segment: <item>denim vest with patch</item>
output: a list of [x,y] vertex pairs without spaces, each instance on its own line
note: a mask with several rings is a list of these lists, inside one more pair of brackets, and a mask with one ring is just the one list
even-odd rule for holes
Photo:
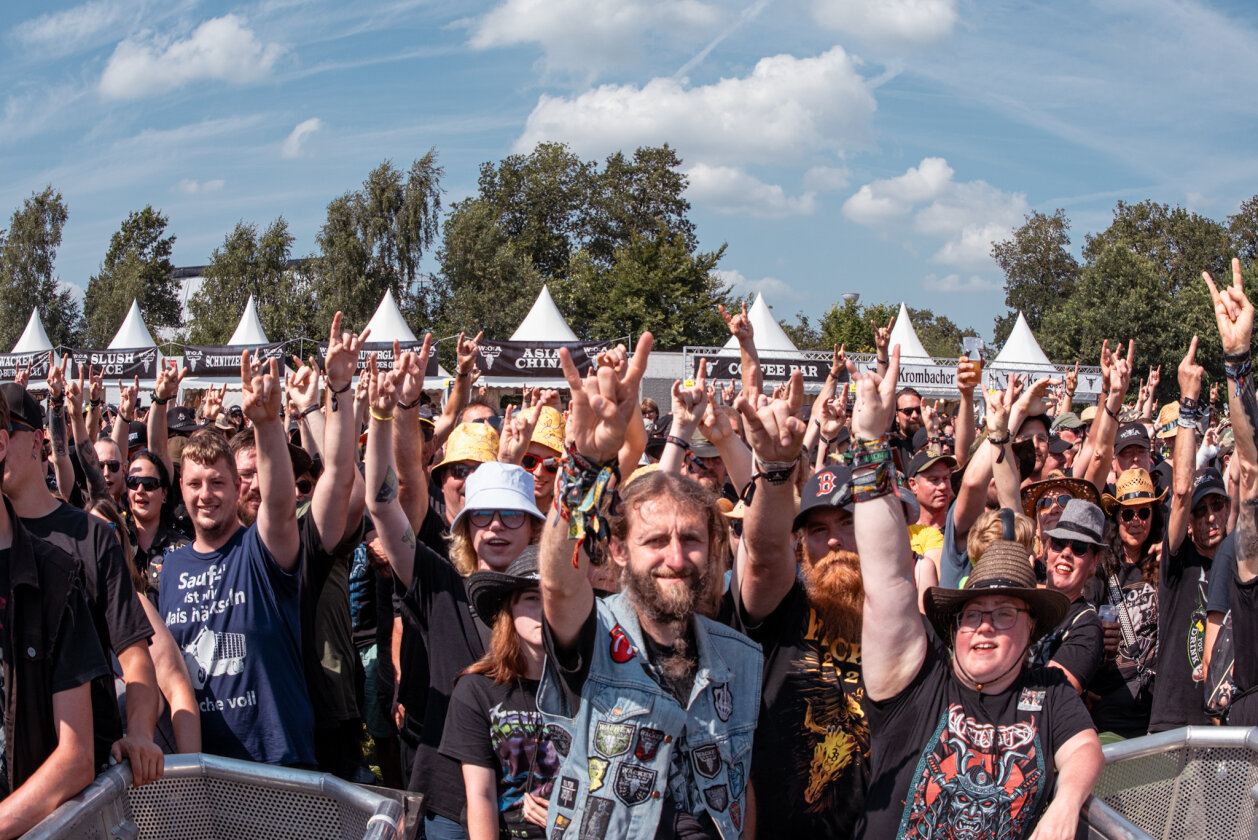
[[670,791],[678,808],[697,815],[707,810],[724,840],[743,837],[752,743],[761,703],[762,654],[758,645],[731,628],[698,616],[693,617],[698,666],[687,709],[649,673],[636,611],[623,593],[596,602],[598,624],[588,676],[577,709],[568,708],[561,676],[548,664],[536,697],[550,736],[564,759],[549,802],[547,836],[552,840],[616,840],[654,836],[670,786],[670,764],[687,761],[690,785]]

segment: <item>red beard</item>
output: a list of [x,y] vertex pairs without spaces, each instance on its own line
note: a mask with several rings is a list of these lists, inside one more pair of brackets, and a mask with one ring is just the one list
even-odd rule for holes
[[859,640],[861,631],[864,595],[858,556],[855,552],[840,550],[833,551],[816,560],[809,559],[806,549],[801,567],[810,604],[831,634],[847,640]]

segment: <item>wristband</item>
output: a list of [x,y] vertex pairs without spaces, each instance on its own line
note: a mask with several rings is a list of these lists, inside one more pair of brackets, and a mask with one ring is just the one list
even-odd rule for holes
[[753,457],[753,468],[759,468],[751,477],[741,494],[740,498],[746,508],[752,504],[755,493],[757,480],[763,479],[773,486],[780,486],[789,482],[794,475],[795,462],[774,462],[764,463]]
[[870,501],[891,494],[898,494],[895,485],[891,478],[895,469],[888,463],[878,463],[872,470],[865,470],[857,474],[853,473],[852,484],[852,498],[855,503]]
[[1248,352],[1241,354],[1230,354],[1225,357],[1224,369],[1226,377],[1236,382],[1235,396],[1240,397],[1241,383],[1250,375],[1252,362],[1250,354]]
[[995,463],[999,464],[1002,463],[1005,455],[1004,446],[1010,443],[1011,439],[1011,433],[1007,430],[1004,437],[1000,438],[992,437],[989,431],[987,439],[988,443],[994,445],[998,448],[998,452]]
[[394,415],[390,414],[386,416],[382,416],[376,413],[373,407],[370,412],[369,411],[371,418],[380,422],[388,422],[394,420]]
[[838,439],[837,435],[834,439],[827,438],[819,433],[818,436],[819,440],[827,446],[827,447],[832,446],[836,443]]
[[100,399],[92,399],[89,403],[91,407],[95,407],[100,408],[104,403],[104,401]]
[[460,371],[456,371],[456,378],[466,378],[470,375],[470,371],[466,372]]
[[1181,396],[1179,399],[1179,403],[1181,409],[1190,413],[1196,412],[1199,408],[1199,400]]
[[339,390],[331,388],[330,382],[328,382],[328,386],[330,397],[331,408],[333,412],[337,412],[339,409],[339,404],[338,395],[342,394],[350,390],[352,384],[352,380]]
[[313,413],[319,410],[321,408],[317,403],[300,411],[298,415],[299,419],[304,419]]
[[602,510],[604,497],[611,499],[611,507],[615,508],[617,493],[610,485],[611,479],[620,479],[618,461],[614,458],[604,464],[597,465],[587,460],[576,451],[574,444],[569,444],[558,476],[554,504],[557,511],[568,524],[568,537],[576,541],[572,559],[574,568],[579,568],[579,552],[584,545],[592,564],[601,566],[606,559],[598,544],[610,539],[610,525]]
[[1176,426],[1180,428],[1197,430],[1197,422],[1192,417],[1181,414],[1176,421]]
[[159,399],[154,393],[151,397],[151,404],[156,405],[164,405],[169,402],[169,398],[165,398]]
[[1107,399],[1102,402],[1102,405],[1106,413],[1116,421],[1114,422],[1121,422],[1119,414],[1109,408]]
[[419,396],[413,401],[409,403],[398,403],[398,408],[402,410],[411,410],[417,407],[422,400],[422,391],[420,396]]
[[890,445],[884,443],[880,448],[865,448],[852,452],[850,467],[853,471],[867,467],[893,462],[893,455]]

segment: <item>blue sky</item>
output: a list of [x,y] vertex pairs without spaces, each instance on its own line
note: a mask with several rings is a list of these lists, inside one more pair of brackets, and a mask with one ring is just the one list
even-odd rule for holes
[[761,290],[780,317],[822,313],[844,292],[931,308],[986,334],[1003,307],[1001,276],[989,257],[990,241],[1003,237],[1030,210],[1066,209],[1078,249],[1085,233],[1106,227],[1116,200],[1155,199],[1223,219],[1257,191],[1258,9],[1253,4],[1162,0],[1044,3],[1007,0],[521,0],[342,3],[329,0],[267,0],[243,4],[92,0],[86,3],[5,3],[0,13],[0,211],[6,218],[27,195],[49,183],[62,192],[71,211],[56,269],[63,281],[83,288],[125,214],[150,203],[169,216],[177,265],[203,264],[238,219],[264,224],[283,213],[296,237],[295,256],[311,253],[328,201],[353,188],[385,157],[404,167],[433,145],[439,152],[448,204],[474,191],[478,166],[546,140],[562,140],[587,159],[667,141],[678,149],[690,178],[689,198],[703,248],[729,244],[720,269],[739,292]]

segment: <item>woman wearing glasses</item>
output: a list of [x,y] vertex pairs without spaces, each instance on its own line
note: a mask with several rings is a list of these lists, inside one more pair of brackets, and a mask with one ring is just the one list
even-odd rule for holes
[[135,548],[134,562],[138,571],[146,577],[148,584],[146,596],[156,605],[164,554],[189,544],[190,536],[178,527],[166,504],[171,481],[166,466],[151,450],[144,449],[136,453],[131,462],[125,481],[130,518],[134,531],[131,537]]
[[1149,473],[1139,467],[1123,471],[1116,482],[1114,495],[1105,494],[1101,503],[1115,525],[1111,549],[1099,572],[1104,593],[1097,601],[1105,633],[1106,657],[1091,686],[1091,713],[1099,731],[1127,738],[1146,734],[1149,725],[1158,627],[1158,565],[1164,526],[1161,502],[1168,491],[1157,492]]

